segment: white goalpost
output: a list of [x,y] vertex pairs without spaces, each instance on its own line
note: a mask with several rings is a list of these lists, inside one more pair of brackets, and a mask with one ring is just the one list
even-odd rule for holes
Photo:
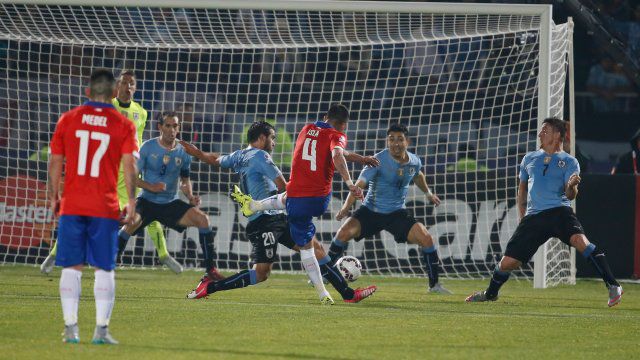
[[[435,209],[415,187],[410,188],[408,206],[438,240],[445,277],[476,278],[489,276],[517,225],[517,167],[524,154],[536,148],[536,130],[546,116],[564,116],[572,47],[572,24],[553,24],[550,5],[531,5],[331,1],[69,0],[38,1],[0,0],[0,61],[6,65],[0,72],[0,121],[5,125],[0,137],[0,264],[39,264],[47,254],[55,234],[53,218],[46,205],[46,147],[60,114],[84,102],[82,88],[92,68],[133,69],[138,79],[138,90],[134,97],[150,114],[144,139],[157,136],[157,115],[165,110],[175,110],[183,121],[181,136],[207,151],[229,153],[245,146],[247,125],[262,118],[273,122],[279,135],[273,158],[288,178],[294,139],[303,124],[321,117],[331,103],[342,102],[351,110],[348,150],[371,155],[384,149],[387,126],[398,121],[410,127],[411,150],[421,158],[429,183],[444,202]],[[246,220],[227,196],[238,177],[228,172],[194,161],[192,182],[215,229],[216,264],[222,269],[241,270],[249,264],[250,244],[245,235]],[[384,231],[373,238],[351,243],[346,253],[360,258],[365,273],[398,276],[425,276],[417,247],[397,243]],[[557,240],[550,240],[516,276],[534,280],[535,288],[575,282],[575,254]],[[200,267],[197,228],[181,234],[167,230],[168,251],[185,266]],[[327,246],[341,223],[334,219],[348,191],[336,182],[328,213],[316,222],[319,239]],[[151,239],[141,237],[128,243],[124,266],[156,266],[158,261]],[[280,245],[276,270],[297,271],[301,269],[298,256]],[[455,165],[458,158],[473,158],[478,166],[462,170]],[[361,169],[354,166],[352,174],[357,175]]]

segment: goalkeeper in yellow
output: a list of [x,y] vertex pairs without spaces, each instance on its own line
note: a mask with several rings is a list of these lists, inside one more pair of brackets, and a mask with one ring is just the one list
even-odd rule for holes
[[[112,103],[118,111],[134,123],[137,131],[138,143],[142,145],[142,136],[146,125],[147,115],[147,111],[138,103],[133,100],[133,96],[136,90],[136,80],[135,73],[131,70],[123,70],[117,80],[117,94]],[[174,259],[169,254],[166,247],[166,239],[161,225],[157,220],[148,225],[147,230],[157,250],[160,261],[174,272],[179,273],[183,272],[183,267]],[[118,183],[118,197],[121,209],[127,205],[128,201],[123,172],[121,167],[119,174]],[[41,271],[46,274],[50,273],[54,266],[57,249],[57,242],[41,266]],[[120,248],[118,253],[122,253],[124,249]],[[124,247],[126,244],[119,244],[119,247]]]

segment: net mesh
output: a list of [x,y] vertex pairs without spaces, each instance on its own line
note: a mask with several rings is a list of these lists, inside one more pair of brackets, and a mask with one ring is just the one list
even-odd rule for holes
[[[371,155],[385,148],[386,127],[396,121],[410,126],[411,150],[422,159],[429,184],[444,201],[437,209],[427,203],[424,195],[412,185],[407,202],[418,220],[426,224],[438,242],[446,276],[479,277],[488,275],[517,225],[515,198],[517,165],[524,154],[536,148],[540,43],[540,20],[539,16],[268,10],[249,10],[29,5],[0,4],[0,33],[5,71],[0,72],[0,119],[4,124],[0,140],[2,222],[0,261],[7,263],[40,263],[54,235],[52,218],[45,206],[46,147],[60,114],[83,102],[83,86],[92,68],[135,69],[139,88],[134,97],[150,113],[144,140],[158,135],[156,117],[163,110],[177,110],[183,123],[180,136],[207,151],[229,153],[243,147],[247,125],[258,119],[273,120],[278,133],[274,161],[288,174],[295,136],[304,123],[320,118],[331,103],[340,102],[349,106],[352,120],[348,127],[349,150]],[[246,220],[226,195],[238,176],[194,161],[192,181],[215,228],[216,263],[220,268],[234,270],[247,267],[251,247],[245,235]],[[365,272],[398,275],[425,275],[417,246],[396,243],[390,234],[383,232],[371,239],[351,243],[347,253],[361,258]],[[563,115],[566,52],[571,41],[566,25],[554,26],[551,59],[550,112],[554,115]],[[199,266],[198,229],[189,229],[181,234],[167,230],[169,252],[186,266]],[[336,181],[328,213],[316,222],[319,239],[327,245],[341,224],[334,218],[348,192]],[[147,237],[128,242],[126,265],[157,265],[153,244]],[[547,245],[550,277],[566,277],[567,257],[562,246]],[[298,256],[280,245],[276,270],[301,270]],[[533,269],[529,263],[516,275],[530,278]]]

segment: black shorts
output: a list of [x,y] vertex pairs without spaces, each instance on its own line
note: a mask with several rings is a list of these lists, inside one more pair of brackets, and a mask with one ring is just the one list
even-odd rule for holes
[[179,220],[183,217],[186,212],[194,206],[181,200],[177,199],[165,204],[160,204],[152,202],[140,197],[136,199],[136,212],[140,214],[142,219],[142,223],[134,235],[141,234],[145,227],[154,221],[158,221],[164,225],[179,232],[183,232],[186,228],[182,226],[178,225]]
[[282,244],[288,248],[293,250],[295,244],[291,236],[286,215],[282,214],[274,215],[269,215],[265,214],[248,223],[246,230],[247,236],[252,245],[251,258],[254,263],[271,263],[275,262],[278,244]]
[[542,211],[542,212],[526,216],[522,219],[509,241],[504,255],[517,259],[523,263],[527,263],[535,253],[539,247],[552,237],[559,238],[565,244],[570,245],[570,237],[576,234],[584,234],[583,228],[574,213],[572,208],[566,206],[562,206]]
[[364,238],[369,238],[383,230],[385,230],[392,234],[397,243],[403,243],[407,242],[407,238],[412,226],[418,222],[406,209],[401,209],[388,214],[377,213],[364,206],[362,206],[351,216],[360,222],[361,230],[360,236],[356,237],[355,240],[358,241]]

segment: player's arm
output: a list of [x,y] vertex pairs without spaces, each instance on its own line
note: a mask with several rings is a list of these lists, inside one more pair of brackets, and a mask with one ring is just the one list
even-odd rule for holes
[[576,173],[575,173],[570,176],[569,180],[565,186],[565,193],[566,197],[570,200],[574,200],[577,196],[578,192],[578,186],[581,180],[580,176]]
[[128,198],[127,214],[124,220],[124,224],[130,224],[134,221],[135,211],[136,185],[138,176],[137,177],[136,160],[134,155],[130,153],[131,154],[123,154],[121,162],[124,174],[125,186],[127,192]]
[[517,203],[519,215],[520,220],[525,216],[527,204],[527,200],[528,182],[526,181],[522,181],[522,179],[519,183],[517,195]]
[[363,193],[361,188],[355,185],[351,179],[347,166],[345,157],[344,156],[344,150],[340,147],[335,147],[332,151],[333,160],[334,166],[336,170],[341,176],[343,180],[349,188],[350,192],[358,199],[363,200]]
[[50,154],[49,163],[48,180],[47,184],[49,195],[50,204],[52,213],[55,217],[57,211],[57,207],[59,196],[60,183],[61,181],[64,158],[64,155],[54,154]]
[[185,177],[181,176],[180,179],[180,188],[183,193],[187,199],[188,199],[190,204],[194,206],[198,206],[201,204],[201,200],[199,196],[193,195],[192,183],[191,182],[189,177],[187,176]]
[[273,180],[277,187],[279,193],[286,191],[287,182],[286,181],[283,175],[280,175]]
[[425,174],[421,170],[414,176],[413,180],[416,185],[426,196],[429,201],[436,206],[440,205],[441,201],[437,195],[433,194],[429,187],[427,183]]
[[206,153],[199,149],[194,145],[190,143],[183,140],[179,140],[179,142],[184,148],[186,153],[190,155],[199,159],[199,160],[211,165],[220,166],[220,160],[221,154],[217,153],[208,152]]
[[365,165],[376,167],[380,165],[380,162],[376,157],[372,156],[364,156],[351,152],[349,152],[343,149],[345,160],[349,162],[353,162]]
[[[339,221],[347,217],[351,208],[356,201],[356,197],[350,192],[347,197],[340,210],[336,216],[336,219]],[[361,189],[365,189],[367,185],[367,181],[361,178],[357,180],[355,185]]]

